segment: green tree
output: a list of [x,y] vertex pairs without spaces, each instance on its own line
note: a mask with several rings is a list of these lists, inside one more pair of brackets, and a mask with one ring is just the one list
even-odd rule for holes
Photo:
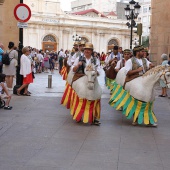
[[145,47],[149,47],[149,37],[145,37],[147,38],[143,38],[142,43],[143,46]]

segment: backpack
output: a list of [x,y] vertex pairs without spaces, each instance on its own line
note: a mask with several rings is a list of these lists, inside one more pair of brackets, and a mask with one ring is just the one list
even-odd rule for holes
[[11,51],[8,53],[6,51],[6,53],[2,55],[2,63],[6,65],[10,65],[10,61],[14,58],[10,59],[9,56],[9,55]]

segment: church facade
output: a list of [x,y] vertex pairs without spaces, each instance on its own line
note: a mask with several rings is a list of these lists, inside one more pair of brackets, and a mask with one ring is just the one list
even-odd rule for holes
[[51,51],[53,50],[56,51],[60,50],[61,48],[71,50],[73,46],[74,41],[73,40],[73,36],[78,35],[84,40],[93,43],[96,51],[101,52],[107,52],[108,49],[112,49],[114,45],[122,46],[124,48],[129,48],[130,40],[130,32],[126,25],[126,21],[114,19],[110,19],[106,17],[103,17],[95,12],[91,12],[87,15],[83,15],[67,14],[63,12],[60,8],[60,1],[54,0],[44,1],[46,0],[25,0],[24,2],[30,7],[32,12],[32,16],[28,24],[28,28],[24,29],[24,46],[30,45],[31,46],[40,49]]

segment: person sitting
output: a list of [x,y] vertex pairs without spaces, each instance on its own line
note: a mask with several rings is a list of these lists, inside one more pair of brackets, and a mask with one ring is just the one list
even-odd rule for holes
[[10,100],[11,100],[11,96],[8,91],[7,88],[7,86],[5,82],[6,75],[4,74],[0,74],[0,99],[6,99],[5,105],[4,109],[7,110],[11,110],[12,108],[12,106],[9,106]]

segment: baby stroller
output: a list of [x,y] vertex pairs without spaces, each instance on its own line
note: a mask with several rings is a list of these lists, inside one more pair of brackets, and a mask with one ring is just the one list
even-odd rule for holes
[[5,105],[5,101],[3,99],[2,100],[0,96],[0,108],[3,108]]

